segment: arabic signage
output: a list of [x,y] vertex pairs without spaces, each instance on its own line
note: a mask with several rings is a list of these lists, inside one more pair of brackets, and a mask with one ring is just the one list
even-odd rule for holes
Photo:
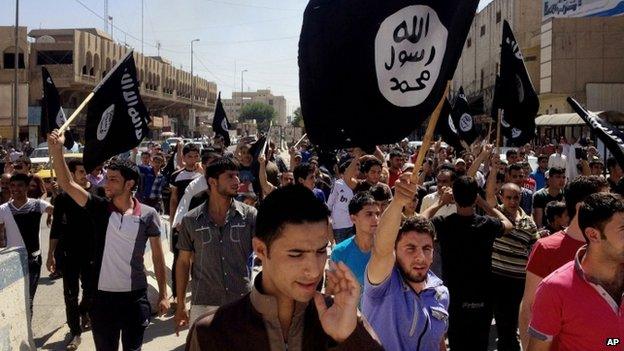
[[570,17],[607,17],[624,15],[624,0],[543,0],[543,19],[546,20],[551,18]]

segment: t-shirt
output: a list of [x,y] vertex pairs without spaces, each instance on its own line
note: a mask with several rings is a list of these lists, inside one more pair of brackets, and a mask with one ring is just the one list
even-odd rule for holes
[[354,196],[351,188],[347,185],[343,179],[337,179],[327,201],[327,205],[331,213],[333,229],[338,229],[351,228],[353,224],[350,218],[348,207],[349,203]]
[[[14,204],[13,200],[1,205],[0,215],[5,224],[7,241],[7,247],[25,247],[29,255],[36,254],[40,249],[40,224],[42,215],[51,204],[43,200],[28,198],[25,204],[18,208]],[[11,219],[6,217],[11,215],[17,226],[17,228],[7,224]]]
[[[547,204],[552,201],[563,201],[564,197],[563,192],[556,196],[549,195],[548,188],[543,188],[535,193],[533,196],[533,207],[545,210]],[[542,223],[537,224],[540,226],[547,226],[547,222],[545,212],[542,217]]]
[[572,260],[579,248],[583,246],[586,242],[575,240],[564,232],[566,231],[561,231],[546,237],[538,240],[534,246],[527,264],[527,271],[528,271],[542,278],[546,277],[554,271],[566,263]]
[[315,188],[314,187],[313,192],[315,196],[315,197],[324,203],[326,202],[326,200],[325,195],[323,191],[317,188]]
[[94,221],[95,270],[98,290],[110,292],[127,292],[147,288],[147,282],[143,260],[147,242],[150,237],[160,237],[160,217],[154,208],[142,204],[134,198],[134,208],[131,214],[121,213],[113,204],[111,200],[90,194],[85,208]]
[[[84,257],[89,257],[93,252],[93,221],[84,207],[77,204],[65,191],[55,197],[53,219],[50,231],[50,238],[60,240],[57,249],[60,249],[67,255],[80,255]],[[91,185],[90,188],[86,189],[89,193],[96,195],[97,188]]]
[[461,216],[455,213],[445,217],[435,216],[432,220],[441,249],[443,275],[445,283],[449,288],[451,294],[461,294],[468,297],[482,298],[486,291],[490,289],[490,284],[492,260],[491,258],[493,245],[496,238],[502,236],[504,232],[504,227],[500,219],[482,215]]
[[331,254],[331,260],[334,262],[342,262],[349,267],[362,287],[364,286],[364,276],[366,268],[371,256],[371,252],[364,252],[357,246],[354,235],[335,246]]
[[529,328],[529,336],[542,340],[552,340],[550,350],[559,351],[614,350],[622,350],[622,343],[624,339],[624,300],[618,304],[601,285],[585,274],[580,263],[586,249],[581,249],[574,260],[564,265],[548,276],[539,284],[532,309],[532,317]]
[[240,183],[238,193],[245,193],[254,192],[253,185],[256,179],[252,171],[251,167],[241,165],[239,168],[239,177]]
[[546,185],[545,173],[543,172],[538,168],[533,172],[529,175],[529,177],[535,180],[535,190],[539,191],[539,190],[543,189]]
[[505,212],[503,207],[499,205],[498,209],[502,211],[513,223],[514,227],[511,231],[496,239],[493,247],[492,260],[492,271],[494,274],[516,279],[524,280],[526,275],[526,264],[533,244],[538,239],[537,228],[532,218],[522,211],[522,209],[518,209],[520,217],[519,219],[512,218]]
[[389,170],[388,184],[390,187],[394,187],[395,183],[399,178],[401,176],[402,172],[401,170],[395,170],[391,168]]
[[194,171],[190,171],[185,169],[181,169],[173,173],[172,174],[170,179],[171,185],[176,187],[177,193],[178,201],[180,201],[185,192],[186,188],[194,179],[202,176],[202,174],[198,172]]

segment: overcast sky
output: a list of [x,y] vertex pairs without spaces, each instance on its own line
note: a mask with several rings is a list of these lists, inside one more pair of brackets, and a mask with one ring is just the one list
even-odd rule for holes
[[[241,91],[241,70],[247,70],[244,75],[244,90],[252,90],[270,88],[274,95],[284,95],[287,100],[289,113],[299,106],[297,52],[298,37],[307,0],[179,0],[174,2],[170,0],[144,0],[144,12],[143,43],[146,55],[157,55],[157,42],[161,44],[160,55],[172,61],[176,67],[190,68],[190,41],[197,38],[201,41],[195,44],[194,71],[202,77],[216,82],[223,97],[230,98],[232,90]],[[68,28],[89,27],[104,28],[104,0],[20,0],[20,25],[30,29],[43,28]],[[115,41],[125,43],[141,51],[141,0],[109,0],[109,15],[113,17]],[[3,0],[4,11],[0,12],[0,25],[14,25],[14,0]],[[480,8],[492,1],[481,0]]]

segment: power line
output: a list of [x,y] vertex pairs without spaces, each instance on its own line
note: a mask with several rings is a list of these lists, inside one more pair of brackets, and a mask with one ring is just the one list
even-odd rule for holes
[[262,9],[281,11],[293,11],[300,12],[303,10],[301,9],[283,8],[271,7],[267,6],[255,5],[236,3],[231,2],[227,1],[217,0],[205,0],[205,1],[222,4],[233,6]]

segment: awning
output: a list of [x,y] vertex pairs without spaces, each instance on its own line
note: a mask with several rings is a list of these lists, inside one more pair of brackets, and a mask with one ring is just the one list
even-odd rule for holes
[[585,124],[579,115],[575,113],[564,113],[560,114],[554,114],[544,115],[537,117],[535,121],[537,126],[579,126]]

